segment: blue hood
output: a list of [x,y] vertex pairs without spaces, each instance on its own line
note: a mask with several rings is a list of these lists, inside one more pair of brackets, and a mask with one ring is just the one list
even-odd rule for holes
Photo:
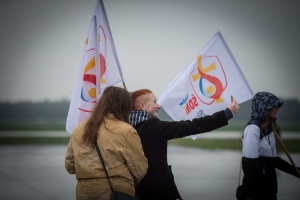
[[[262,123],[264,118],[269,115],[269,112],[275,107],[281,107],[283,103],[284,102],[271,93],[267,92],[259,92],[257,93],[256,93],[252,100],[251,117],[250,121],[247,124],[247,125],[252,124],[254,124],[260,127],[260,126]],[[271,132],[271,128],[270,127],[272,124],[270,124],[268,130],[261,130],[263,131],[263,135],[268,134]]]

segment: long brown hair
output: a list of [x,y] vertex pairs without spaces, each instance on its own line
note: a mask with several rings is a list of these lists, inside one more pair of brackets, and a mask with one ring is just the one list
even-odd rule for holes
[[131,93],[132,95],[131,94],[132,98],[132,110],[135,110],[136,109],[136,105],[137,101],[136,103],[137,98],[143,95],[152,93],[152,91],[148,89],[139,89],[141,90],[137,90]]
[[114,114],[115,118],[121,121],[128,123],[129,121],[129,114],[131,110],[131,97],[130,93],[126,90],[122,88],[113,86],[108,86],[104,91],[101,97],[95,106],[92,113],[85,126],[83,136],[83,142],[89,146],[93,147],[98,137],[98,132],[101,124],[105,122],[105,118],[109,114]]
[[[268,128],[275,129],[276,131],[277,127],[277,118],[272,118],[268,116],[266,116],[263,120],[260,126],[260,129],[263,130],[267,129]],[[269,127],[269,125],[272,121],[271,127]]]

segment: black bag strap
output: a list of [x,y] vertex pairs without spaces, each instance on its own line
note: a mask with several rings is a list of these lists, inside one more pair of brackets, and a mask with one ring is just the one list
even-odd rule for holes
[[109,182],[110,187],[112,191],[113,193],[114,191],[114,190],[111,183],[106,169],[103,158],[102,156],[98,145],[96,141],[95,145],[96,149],[102,165],[104,169],[106,176]]

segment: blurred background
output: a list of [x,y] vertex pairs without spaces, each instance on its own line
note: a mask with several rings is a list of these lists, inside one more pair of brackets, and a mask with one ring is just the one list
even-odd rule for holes
[[[300,99],[299,87],[299,65],[298,61],[300,38],[300,2],[296,0],[283,1],[279,0],[254,0],[250,1],[228,0],[156,0],[150,1],[128,0],[103,0],[115,45],[126,83],[127,89],[131,91],[142,88],[150,88],[158,97],[181,70],[189,65],[215,33],[220,31],[254,92],[263,91],[269,91],[281,98]],[[32,101],[37,102],[45,100],[51,101],[70,100],[82,54],[83,47],[94,8],[97,0],[25,0],[0,0],[0,69],[0,101]]]
[[[300,163],[300,103],[298,62],[300,38],[300,1],[260,0],[247,1],[229,0],[157,0],[149,1],[127,0],[103,0],[128,90],[150,88],[158,97],[177,74],[188,65],[217,31],[221,32],[254,92],[270,91],[285,101],[278,116],[280,134],[284,143],[299,167]],[[76,179],[64,170],[64,155],[70,135],[65,130],[65,124],[78,68],[81,60],[83,46],[96,0],[29,0],[25,1],[15,0],[1,0],[0,5],[0,125],[0,197],[7,200],[20,199],[75,199],[75,191]],[[242,102],[239,113],[230,122],[228,126],[204,135],[194,141],[190,138],[177,139],[169,142],[169,161],[172,165],[179,189],[186,199],[235,199],[235,189],[238,182],[239,162],[241,151],[241,137],[243,129],[250,117],[251,101]],[[278,171],[279,183],[279,199],[292,200],[299,199],[299,180]],[[160,120],[171,120],[162,108],[159,113]],[[287,159],[281,147],[277,145],[279,155]]]

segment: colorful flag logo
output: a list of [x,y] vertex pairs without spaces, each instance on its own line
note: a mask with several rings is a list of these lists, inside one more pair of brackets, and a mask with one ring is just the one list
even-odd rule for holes
[[220,32],[217,32],[208,43],[192,62],[192,63],[176,76],[159,98],[158,102],[174,121],[191,119],[212,114],[217,111],[224,110],[231,102],[231,95],[240,103],[242,103],[253,97],[253,92],[222,36]]
[[106,87],[120,82],[124,82],[122,71],[118,59],[111,33],[105,10],[102,0],[98,0],[95,7],[88,31],[84,46],[82,58],[73,92],[67,119],[66,130],[70,133],[72,133],[76,126],[81,122],[89,117],[94,106],[97,101]]

